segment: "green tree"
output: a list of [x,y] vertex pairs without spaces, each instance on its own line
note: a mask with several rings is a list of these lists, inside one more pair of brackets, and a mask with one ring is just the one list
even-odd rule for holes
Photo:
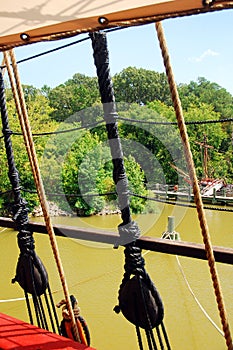
[[130,197],[130,207],[133,213],[142,213],[145,209],[146,200],[133,195],[134,194],[147,198],[145,197],[148,195],[148,191],[146,190],[145,183],[145,174],[141,167],[139,163],[136,162],[134,157],[131,155],[127,156],[129,157],[125,157],[124,161],[127,177],[128,179],[129,189],[132,194]]
[[[175,117],[172,109],[159,101],[154,101],[145,106],[140,106],[136,104],[130,105],[127,111],[123,111],[118,114],[126,119],[126,122],[120,121],[119,126],[121,139],[129,140],[134,143],[128,143],[128,147],[124,147],[127,155],[127,148],[130,149],[132,155],[141,166],[145,173],[147,183],[151,183],[153,185],[158,182],[161,183],[177,183],[178,179],[177,174],[171,166],[171,163],[181,163],[183,158],[182,155],[182,146],[178,131],[176,127],[170,124],[171,119]],[[134,120],[137,122],[132,122],[129,120]]]
[[198,121],[200,124],[187,125],[187,129],[189,136],[190,143],[197,172],[199,178],[205,177],[204,150],[206,149],[208,155],[207,164],[209,177],[216,178],[221,177],[230,179],[233,175],[229,171],[229,167],[225,157],[225,152],[222,152],[222,146],[228,138],[228,135],[220,123],[201,124],[202,121],[215,120],[220,120],[220,113],[216,113],[211,105],[208,105],[203,103],[198,106],[190,106],[185,115],[185,121]]
[[[96,134],[92,134],[87,130],[72,146],[65,159],[62,169],[62,184],[71,208],[79,213],[87,215],[99,212],[106,206],[117,207],[117,199],[115,195],[104,195],[110,192],[115,192],[115,185],[113,181],[113,168],[109,146],[101,142]],[[144,184],[145,180],[143,171],[132,156],[128,156],[125,160],[126,171],[128,176],[130,190],[134,193],[146,196],[147,192]],[[133,212],[142,212],[145,200],[137,197],[132,197],[131,202],[131,207]]]
[[[191,102],[198,98],[193,99],[193,95],[191,93],[189,103],[184,111],[184,117],[186,122],[194,122],[194,124],[187,124],[187,131],[189,136],[189,140],[196,169],[199,179],[206,176],[204,172],[204,151],[205,147],[204,143],[206,142],[206,148],[208,156],[207,162],[208,170],[208,176],[215,178],[224,178],[231,182],[232,180],[232,168],[229,161],[232,147],[229,137],[225,129],[222,125],[222,123],[202,123],[202,122],[214,120],[218,121],[221,117],[220,113],[215,112],[214,107],[210,104],[202,103],[198,100],[193,105]],[[157,101],[153,101],[148,106],[172,122],[176,121],[175,114],[172,108],[164,105]],[[173,163],[186,173],[186,163],[182,156],[183,161]],[[172,173],[169,173],[170,183],[174,180]],[[158,153],[158,157],[160,157],[160,153]],[[171,138],[172,142],[175,140]]]
[[159,73],[154,71],[148,70],[141,68],[129,67],[124,69],[118,74],[113,77],[113,84],[117,102],[123,102],[143,104],[155,100],[159,100],[167,104],[171,104],[169,89],[166,76],[164,73]]
[[46,95],[49,100],[50,107],[52,107],[53,111],[51,114],[52,118],[58,121],[63,121],[75,113],[85,108],[92,106],[95,102],[99,100],[99,95],[97,82],[97,78],[88,77],[84,75],[77,73],[70,79],[63,84],[62,84],[50,90],[46,85],[43,89],[43,93]]
[[190,105],[194,105],[197,106],[204,103],[212,106],[214,111],[220,114],[220,119],[232,117],[233,111],[233,98],[231,94],[224,88],[218,85],[217,83],[211,82],[202,77],[198,77],[197,82],[192,81],[188,84],[179,84],[179,92],[183,107],[185,109],[189,108]]
[[[35,191],[34,181],[29,160],[27,154],[22,135],[21,134],[21,130],[11,92],[8,90],[6,91],[8,114],[10,127],[13,132],[12,138],[12,143],[16,167],[20,176],[21,187],[29,192],[23,192],[22,195],[27,201],[30,209],[34,207],[38,202],[37,194],[30,193],[30,191]],[[52,111],[45,96],[42,95],[39,89],[36,89],[30,86],[23,87],[26,92],[26,100],[29,117],[31,124],[32,133],[40,133],[45,131],[45,123],[46,125],[46,131],[52,131],[56,128],[57,124],[49,118],[49,115]],[[3,192],[12,189],[8,178],[8,167],[3,139],[0,139],[0,166],[1,170],[0,183],[0,191]],[[44,146],[49,136],[45,136],[41,137],[35,137],[34,142],[39,159],[43,152]],[[7,195],[2,203],[3,209],[12,199]]]
[[[79,210],[86,214],[99,212],[105,205],[116,206],[116,195],[106,196],[105,192],[115,192],[115,187],[112,177],[112,163],[109,150],[105,125],[98,125],[87,131],[77,130],[82,126],[103,120],[103,111],[99,101],[99,93],[96,78],[91,78],[81,74],[75,74],[73,78],[53,89],[45,85],[41,90],[29,85],[23,87],[36,149],[39,157],[44,181],[49,199],[54,200],[65,209]],[[158,182],[174,184],[180,182],[180,177],[172,166],[174,165],[186,172],[183,148],[176,122],[176,118],[171,102],[166,75],[151,71],[129,67],[113,77],[116,98],[119,117],[118,126],[122,144],[126,169],[129,181],[130,191],[143,196],[147,194],[146,186],[153,185]],[[201,123],[207,120],[220,120],[231,117],[233,108],[232,97],[223,87],[199,77],[198,81],[180,85],[179,90],[183,106],[185,122],[199,122],[186,125],[198,177],[203,178],[204,142],[208,143],[208,175],[212,177],[222,177],[231,183],[233,179],[232,156],[232,128],[230,123]],[[34,183],[22,136],[12,134],[12,139],[16,164],[20,174],[22,187],[28,190],[35,189]],[[11,189],[7,173],[7,163],[3,139],[0,137],[0,192]],[[21,133],[11,91],[7,88],[6,95],[10,125],[14,133]],[[135,197],[131,197],[131,207],[134,212],[142,212],[145,200]],[[30,193],[24,193],[31,209],[35,204],[38,196]],[[57,130],[66,132],[53,135],[40,136],[40,133]],[[10,195],[6,194],[1,200],[0,207],[11,200]],[[50,192],[61,193],[60,197],[48,194]],[[67,129],[75,129],[72,133]],[[57,124],[62,119],[63,123]]]

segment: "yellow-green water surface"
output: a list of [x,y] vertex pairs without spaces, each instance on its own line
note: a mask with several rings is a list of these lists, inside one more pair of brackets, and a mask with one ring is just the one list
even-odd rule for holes
[[[115,314],[113,308],[117,303],[118,289],[122,279],[124,259],[123,254],[123,248],[115,249],[111,246],[84,241],[58,237],[58,245],[65,272],[70,294],[74,294],[78,299],[82,314],[87,321],[91,332],[91,345],[99,350],[131,350],[138,349],[135,327],[123,318],[122,314]],[[226,349],[225,339],[211,321],[221,328],[219,316],[207,262],[188,258],[180,257],[147,251],[143,251],[147,270],[160,293],[164,303],[165,313],[165,323],[170,341],[173,350],[221,350]],[[15,275],[15,269],[19,252],[17,245],[17,233],[12,230],[0,228],[0,263],[1,271],[0,304],[0,311],[21,319],[28,321],[26,307],[22,290],[17,284],[11,284],[11,280]],[[189,209],[177,206],[161,205],[157,214],[138,215],[134,218],[139,224],[143,235],[160,237],[167,227],[167,219],[169,215],[175,216],[176,230],[184,241],[203,243],[195,209]],[[233,213],[207,210],[206,215],[213,245],[233,247],[233,228],[232,221]],[[55,303],[64,297],[62,291],[48,236],[35,233],[36,251],[42,260],[47,269]],[[116,231],[116,227],[121,221],[120,216],[116,215],[84,218],[53,218],[54,223],[103,229]],[[228,315],[230,325],[233,324],[233,266],[218,263],[217,267]],[[210,318],[211,322],[198,304],[196,298]],[[58,310],[59,317],[61,317],[60,310]],[[187,281],[191,290],[187,287]]]

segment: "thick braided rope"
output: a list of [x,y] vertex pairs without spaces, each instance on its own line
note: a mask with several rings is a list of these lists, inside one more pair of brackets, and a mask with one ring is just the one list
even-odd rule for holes
[[113,167],[113,179],[116,186],[116,191],[118,195],[118,203],[121,211],[122,223],[121,225],[126,225],[132,222],[130,210],[128,182],[125,170],[122,147],[118,131],[117,118],[118,116],[116,110],[114,93],[112,81],[110,74],[109,59],[109,55],[107,45],[106,33],[95,32],[90,34],[92,42],[94,60],[97,72],[101,101],[103,105],[104,115],[112,159]]
[[[6,66],[11,87],[16,108],[16,109],[18,116],[22,114],[21,112],[21,108],[19,99],[16,87],[14,81],[13,73],[11,67],[9,60],[9,52],[5,51],[7,52],[3,52],[4,62]],[[29,146],[28,140],[26,136],[26,131],[22,123],[22,118],[20,117],[19,119],[21,127],[21,129],[23,133],[24,141],[27,149],[31,148]],[[32,159],[31,158],[31,152],[28,152],[28,155],[30,162],[31,167],[34,168],[34,164]]]
[[16,108],[20,110],[19,117],[21,126],[26,146],[27,151],[31,165],[34,178],[40,202],[43,212],[45,222],[46,226],[49,236],[53,253],[55,259],[61,282],[68,309],[71,316],[72,327],[74,332],[75,338],[77,341],[81,342],[72,307],[70,300],[68,287],[66,281],[64,271],[60,257],[59,251],[55,235],[49,214],[49,209],[41,176],[39,166],[32,135],[29,121],[23,92],[20,80],[15,57],[13,50],[10,50],[9,53],[11,59],[12,65],[15,81],[19,104]]
[[[116,191],[118,195],[118,201],[121,212],[122,223],[118,227],[120,237],[114,246],[125,245],[125,263],[124,267],[125,271],[118,295],[119,303],[114,309],[117,313],[120,312],[120,292],[127,281],[129,281],[131,274],[137,275],[142,295],[144,294],[141,283],[140,275],[143,277],[147,287],[153,296],[159,309],[158,324],[163,320],[163,307],[162,302],[156,289],[149,276],[146,272],[144,266],[144,260],[141,255],[141,249],[135,246],[135,241],[140,235],[140,231],[138,226],[131,218],[129,196],[128,181],[124,166],[123,153],[121,145],[121,141],[118,132],[117,120],[118,116],[116,110],[114,93],[112,81],[110,74],[109,59],[109,55],[107,45],[106,33],[96,32],[89,34],[92,40],[93,54],[97,73],[102,104],[103,104],[104,116],[112,158],[113,166],[113,178],[116,185]],[[146,329],[148,346],[151,350],[151,340],[156,348],[157,347],[153,336],[152,329]],[[138,339],[138,343],[141,350],[143,347],[139,329],[136,324],[136,328]],[[147,315],[148,325],[151,328],[151,324],[149,315],[147,311],[146,304],[144,304],[144,308]]]
[[155,24],[162,54],[167,75],[171,94],[173,102],[180,134],[183,142],[184,150],[190,178],[192,182],[194,197],[201,229],[207,257],[215,293],[220,316],[228,350],[233,350],[232,340],[226,313],[219,279],[216,267],[207,221],[205,215],[201,196],[191,151],[183,114],[182,108],[177,89],[170,60],[162,23],[158,22]]

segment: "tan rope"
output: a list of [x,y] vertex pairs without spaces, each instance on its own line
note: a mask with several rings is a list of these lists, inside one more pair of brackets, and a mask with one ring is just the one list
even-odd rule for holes
[[218,0],[214,2],[208,6],[203,6],[202,8],[176,12],[171,12],[160,14],[155,15],[153,16],[141,17],[125,20],[127,19],[115,19],[112,21],[108,21],[106,26],[107,28],[119,26],[117,27],[123,27],[138,26],[152,23],[160,21],[167,19],[170,19],[180,17],[185,17],[206,13],[214,12],[233,8],[233,1],[231,0]]
[[2,60],[1,66],[3,67],[2,69],[2,75],[4,76],[6,69],[6,67],[4,67],[3,68],[4,64],[4,56]]
[[162,23],[158,22],[155,24],[162,54],[167,75],[171,94],[173,102],[179,129],[182,140],[190,178],[192,182],[194,197],[201,229],[207,257],[218,307],[227,346],[229,350],[233,350],[232,340],[223,298],[215,262],[207,221],[206,219],[199,187],[194,164],[190,147],[189,140],[185,123],[181,104],[170,60]]
[[22,87],[20,81],[19,74],[15,57],[13,50],[9,50],[9,55],[11,59],[13,72],[14,74],[14,80],[12,74],[11,69],[8,58],[7,53],[4,53],[4,58],[8,71],[11,85],[14,96],[16,103],[16,108],[18,113],[26,148],[31,166],[37,190],[38,195],[42,209],[47,230],[50,240],[52,249],[56,263],[64,293],[65,298],[71,319],[72,326],[74,333],[75,339],[80,342],[81,342],[72,307],[69,295],[69,292],[63,268],[55,235],[52,224],[51,219],[49,215],[49,207],[47,201],[41,176],[36,152],[31,131],[31,129]]
[[[63,298],[57,305],[56,303],[56,307],[60,308],[63,304],[62,311],[62,315],[64,320],[66,320],[70,321],[70,316],[69,312],[67,308],[66,302]],[[78,305],[77,301],[75,301],[73,308],[74,315],[77,320],[78,316],[80,316],[80,309]]]

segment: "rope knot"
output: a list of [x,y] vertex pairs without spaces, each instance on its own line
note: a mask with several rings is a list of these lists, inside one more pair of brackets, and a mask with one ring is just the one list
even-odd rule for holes
[[132,221],[130,223],[126,224],[120,224],[118,227],[119,234],[120,236],[117,240],[114,246],[114,248],[118,248],[120,244],[124,246],[137,240],[140,236],[140,230],[136,222]]
[[126,273],[135,275],[137,274],[144,275],[145,269],[144,270],[145,262],[145,261],[141,254],[141,249],[133,244],[128,244],[130,245],[127,245],[124,252],[125,256],[125,264],[124,266]]
[[2,131],[4,135],[4,136],[8,136],[8,137],[12,135],[13,133],[11,129],[9,128],[5,128],[7,129],[3,129]]
[[113,124],[117,121],[118,117],[118,115],[116,111],[116,107],[115,102],[109,102],[107,103],[103,103],[104,119],[107,124],[113,123],[111,124]]
[[[14,222],[16,222],[19,232],[28,222],[28,214],[27,201],[22,198],[21,197],[20,201],[12,206],[12,212],[13,216],[12,218]],[[20,191],[20,188],[19,189]]]
[[29,253],[34,252],[35,246],[35,242],[31,232],[27,231],[21,231],[19,236],[18,234],[18,245],[20,249],[21,253]]
[[[71,316],[68,309],[67,303],[65,299],[63,299],[56,305],[59,309],[62,305],[62,315],[63,319],[67,321],[71,321]],[[79,317],[80,313],[80,307],[78,306],[78,302],[76,298],[72,295],[71,294],[70,298],[74,315],[75,319],[77,319]]]
[[61,335],[79,342],[86,345],[90,345],[90,335],[88,327],[86,322],[83,317],[80,316],[80,308],[79,308],[77,299],[72,295],[71,294],[70,299],[71,303],[75,320],[77,326],[78,334],[78,340],[76,336],[75,338],[74,331],[74,329],[72,329],[71,322],[71,317],[66,300],[63,299],[56,305],[59,309],[62,305],[62,315],[63,319],[60,326],[61,330]]

